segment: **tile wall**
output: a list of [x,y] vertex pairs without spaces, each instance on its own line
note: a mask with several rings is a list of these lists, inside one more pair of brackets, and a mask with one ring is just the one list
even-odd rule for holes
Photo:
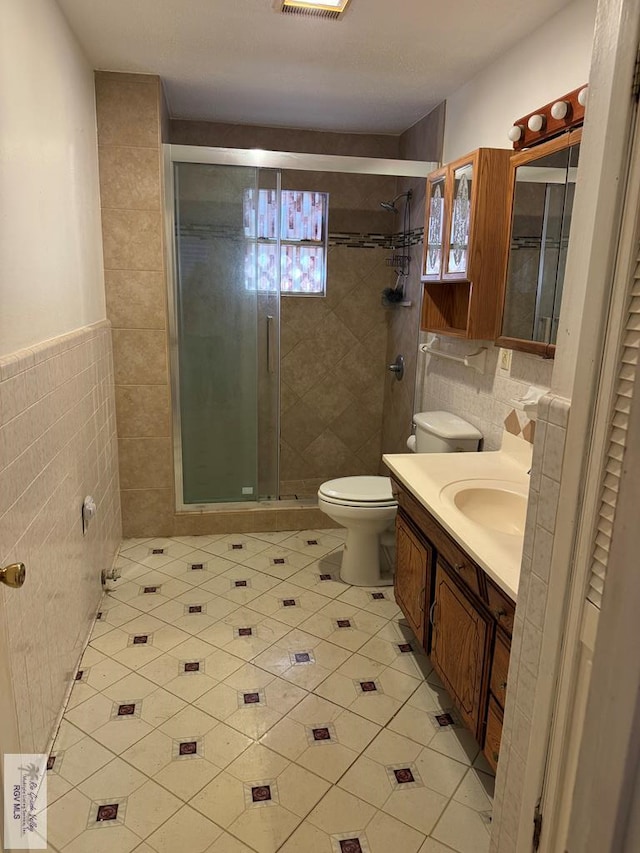
[[[387,349],[387,362],[392,363],[399,353],[405,357],[405,376],[399,383],[391,373],[386,374],[384,390],[384,408],[382,450],[386,453],[406,452],[406,441],[411,431],[411,421],[414,410],[414,398],[416,371],[418,365],[417,352],[421,305],[421,291],[420,274],[422,254],[422,236],[424,223],[425,179],[398,179],[395,194],[411,189],[411,239],[409,273],[404,286],[406,301],[410,302],[412,306],[389,309]],[[445,104],[443,103],[399,137],[399,154],[400,158],[441,162],[444,131]],[[400,213],[397,217],[395,230],[401,231],[403,223],[404,202],[400,199],[398,206]]]
[[163,241],[161,129],[162,93],[159,77],[98,72],[96,76],[96,98],[107,314],[113,327],[113,340],[122,509],[125,535],[145,532],[151,527],[159,533],[170,532],[173,518],[173,481],[168,362],[167,357],[167,316]]
[[[100,571],[111,567],[121,539],[111,337],[109,325],[103,321],[0,359],[0,566],[21,560],[28,568],[24,588],[16,590],[0,585],[0,625],[6,632],[22,752],[46,752],[101,599]],[[98,512],[83,537],[80,508],[85,494],[94,496]]]
[[[159,78],[142,75],[97,73],[96,82],[108,316],[113,326],[123,524],[126,536],[188,534],[263,529],[292,523],[291,510],[264,507],[254,511],[179,514],[174,509],[169,373],[167,357],[167,315],[162,223],[162,126],[173,143],[261,147],[372,156],[439,159],[444,115],[443,105],[401,137],[316,133],[167,120]],[[420,303],[419,273],[421,250],[418,240],[412,248],[412,274],[406,290],[413,304],[410,309],[384,309],[379,301],[382,289],[395,283],[394,271],[384,265],[389,250],[346,246],[354,235],[400,231],[401,219],[379,209],[380,202],[411,186],[414,192],[412,228],[422,228],[424,181],[401,182],[375,176],[322,176],[331,194],[330,231],[348,236],[330,250],[327,300],[282,300],[282,494],[313,495],[319,482],[334,476],[378,472],[381,451],[401,450],[411,429]],[[294,528],[321,526],[326,523],[314,508],[298,507]],[[404,353],[408,369],[403,383],[396,383],[384,367],[399,352]],[[337,361],[344,366],[339,372],[331,369]],[[298,173],[289,173],[293,187]]]
[[353,156],[391,158],[406,157],[400,151],[401,137],[382,134],[355,134],[257,126],[253,125],[171,119],[168,123],[168,141],[174,144],[240,148],[257,148],[269,150]]
[[[380,463],[388,315],[381,301],[381,290],[396,283],[394,271],[385,264],[391,253],[391,232],[397,228],[397,218],[380,208],[380,202],[394,197],[396,182],[394,177],[284,171],[282,177],[283,188],[319,190],[329,193],[329,242],[327,292],[325,298],[282,297],[281,306],[281,495],[314,497],[321,482],[336,477],[378,473]],[[376,247],[377,240],[366,240],[370,236],[386,236],[387,248]]]
[[[483,450],[496,450],[500,448],[504,421],[515,407],[513,401],[522,398],[531,384],[549,390],[554,360],[546,360],[541,357],[513,351],[510,370],[502,370],[499,365],[500,349],[489,342],[461,342],[454,339],[442,337],[437,344],[438,348],[457,356],[476,351],[480,345],[488,348],[485,374],[480,374],[472,368],[434,356],[419,352],[416,394],[416,410],[425,411],[443,410],[453,412],[476,426],[484,435]],[[420,342],[425,343],[434,336],[426,333],[420,333]],[[519,415],[524,424],[524,416],[520,410]]]
[[[567,400],[548,394],[539,402],[535,436],[531,483],[520,580],[508,678],[509,694],[506,705],[496,789],[491,853],[513,853],[517,848],[520,819],[525,827],[531,826],[532,804],[523,801],[525,770],[528,761],[534,700],[539,673],[539,662],[549,586],[549,573],[554,543],[555,524],[570,405]],[[539,756],[539,748],[532,753]]]

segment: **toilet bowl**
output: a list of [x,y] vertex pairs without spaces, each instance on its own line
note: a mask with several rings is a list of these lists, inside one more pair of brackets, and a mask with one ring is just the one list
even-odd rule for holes
[[[392,582],[389,578],[383,580],[380,558],[381,535],[393,527],[397,510],[397,503],[392,494],[390,478],[381,476],[354,476],[330,480],[322,484],[318,491],[318,507],[333,520],[348,530],[342,558],[340,577],[346,583],[358,586],[376,586]],[[417,453],[478,451],[482,435],[475,427],[457,416],[447,412],[416,413],[413,418],[416,434],[415,448]]]
[[330,518],[348,530],[343,554],[340,575],[345,583],[360,586],[380,585],[381,581],[380,552],[380,535],[394,523],[397,509],[397,502],[392,496],[390,478],[381,476],[356,476],[331,480],[322,484],[318,492],[318,506]]

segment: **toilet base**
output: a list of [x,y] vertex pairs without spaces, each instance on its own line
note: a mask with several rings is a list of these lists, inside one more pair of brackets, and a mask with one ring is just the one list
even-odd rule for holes
[[379,537],[365,531],[354,528],[349,528],[347,534],[340,571],[341,581],[354,586],[385,586],[393,584],[393,575],[383,571],[383,565]]

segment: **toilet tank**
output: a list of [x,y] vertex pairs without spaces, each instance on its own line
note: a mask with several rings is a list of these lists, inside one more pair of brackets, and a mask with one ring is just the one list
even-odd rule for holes
[[416,441],[415,450],[419,453],[439,453],[477,451],[483,435],[476,427],[454,414],[442,411],[416,413],[413,417],[413,422],[415,426]]

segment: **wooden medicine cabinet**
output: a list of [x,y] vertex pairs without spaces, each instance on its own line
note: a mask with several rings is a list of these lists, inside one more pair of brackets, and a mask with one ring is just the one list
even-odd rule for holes
[[500,346],[550,357],[554,356],[560,309],[582,131],[578,129],[512,156],[509,177],[510,221],[510,236],[504,263],[501,331],[496,343]]
[[498,335],[502,303],[499,284],[507,246],[508,216],[506,203],[511,155],[510,150],[481,148],[430,174],[426,181],[425,231],[421,277],[424,285],[421,325],[423,330],[460,338],[493,340]]

